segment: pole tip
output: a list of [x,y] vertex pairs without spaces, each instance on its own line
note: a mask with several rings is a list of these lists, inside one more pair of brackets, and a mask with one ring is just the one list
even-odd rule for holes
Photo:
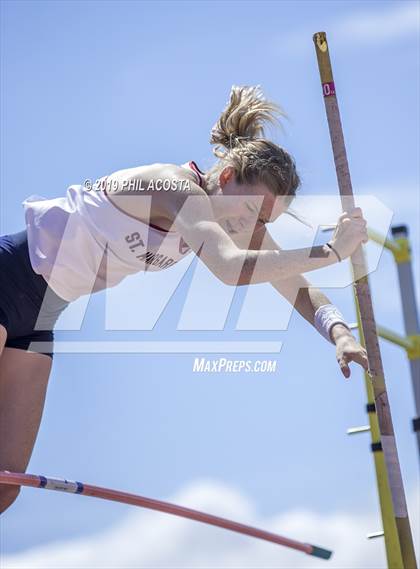
[[316,42],[319,40],[317,39],[321,39],[321,38],[325,40],[326,38],[326,32],[322,31],[320,31],[313,34],[313,41]]
[[317,546],[311,545],[312,549],[312,551],[311,555],[319,558],[326,559],[330,559],[332,555],[333,552],[331,551]]

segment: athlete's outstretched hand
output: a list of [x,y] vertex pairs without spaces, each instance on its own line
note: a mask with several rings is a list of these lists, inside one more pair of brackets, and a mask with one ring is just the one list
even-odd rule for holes
[[364,368],[365,371],[368,371],[368,365],[367,352],[357,341],[351,333],[346,327],[338,324],[332,328],[332,338],[336,346],[336,358],[338,363],[345,378],[348,379],[351,374],[349,364],[352,361],[357,363]]

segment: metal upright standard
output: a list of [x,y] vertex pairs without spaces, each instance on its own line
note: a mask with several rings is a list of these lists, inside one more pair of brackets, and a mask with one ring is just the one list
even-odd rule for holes
[[[388,569],[404,569],[404,565],[397,526],[393,507],[391,490],[388,479],[385,459],[382,446],[378,418],[376,411],[374,390],[370,376],[365,371],[364,375],[367,398],[366,410],[368,414],[369,422],[369,427],[354,429],[348,431],[349,434],[359,433],[368,430],[371,434],[371,450],[373,455],[383,530],[374,534],[370,534],[368,538],[379,537],[384,537],[387,565]],[[357,301],[356,294],[354,294],[356,307],[357,319],[357,325],[361,344],[365,346],[360,312]]]
[[[354,434],[371,431],[371,449],[373,453],[383,527],[383,531],[368,535],[369,538],[384,536],[388,569],[400,569],[404,567],[400,549],[398,533],[393,513],[392,498],[386,473],[386,467],[380,440],[379,426],[374,401],[374,395],[372,385],[369,376],[365,373],[365,383],[367,394],[367,411],[369,419],[369,426],[349,429],[348,434]],[[406,226],[398,226],[391,229],[393,235],[400,235],[402,231],[405,236],[395,241],[384,237],[369,227],[368,232],[370,240],[376,242],[392,252],[396,263],[409,263],[410,267],[402,279],[400,277],[400,291],[403,303],[407,304],[408,298],[410,310],[414,313],[410,315],[411,323],[417,323],[417,307],[414,295],[413,277],[411,267],[410,246],[407,238],[408,232]],[[405,349],[410,362],[418,362],[420,357],[420,346],[418,334],[408,334],[404,337],[378,324],[377,331],[379,336]],[[356,310],[358,321],[349,327],[359,329],[360,341],[364,346],[364,341],[360,315],[355,297]],[[415,369],[411,368],[414,392],[419,389],[418,378],[416,383]],[[406,324],[406,330],[411,329]],[[420,433],[416,430],[417,438]],[[415,402],[418,406],[418,397]]]
[[400,288],[401,301],[403,312],[405,331],[408,340],[411,345],[407,350],[410,366],[412,384],[415,402],[416,416],[413,420],[413,429],[416,434],[419,456],[420,458],[420,331],[411,259],[411,250],[408,238],[408,228],[404,225],[392,227],[392,233],[394,240],[394,246],[392,250],[397,266]]
[[[368,226],[368,235],[370,240],[377,243],[392,253],[398,269],[400,292],[406,336],[404,336],[378,324],[377,329],[378,336],[404,349],[409,360],[416,416],[412,421],[413,429],[417,440],[418,454],[420,459],[420,331],[411,256],[411,246],[408,237],[408,229],[406,225],[391,226],[391,231],[394,239],[387,238]],[[324,225],[322,232],[335,230],[336,225]],[[358,432],[362,432],[362,428],[352,429],[349,435]],[[350,328],[360,328],[359,323],[350,324]]]
[[409,361],[416,414],[412,422],[413,428],[417,441],[418,452],[420,457],[420,331],[411,256],[411,248],[408,236],[408,229],[405,224],[391,227],[392,239],[385,238],[373,229],[368,229],[369,239],[383,246],[392,253],[397,267],[404,324],[406,336],[402,336],[382,326],[377,325],[377,331],[379,336],[405,349]]
[[[361,246],[351,257],[356,294],[361,317],[361,323],[368,356],[368,360],[380,432],[381,442],[386,468],[386,473],[391,492],[395,523],[397,528],[402,559],[405,569],[411,569],[416,567],[416,561],[408,514],[407,507],[387,392],[372,303],[365,259]],[[354,208],[354,198],[344,139],[326,35],[323,31],[313,35],[318,62],[328,123],[343,211]]]

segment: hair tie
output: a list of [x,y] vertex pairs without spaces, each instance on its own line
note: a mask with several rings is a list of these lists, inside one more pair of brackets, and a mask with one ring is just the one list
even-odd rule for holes
[[[238,141],[245,140],[249,140],[253,137],[247,136],[240,136],[233,133],[232,132],[229,136],[229,148],[231,149],[235,146]],[[234,143],[231,141],[234,140]]]
[[332,243],[327,242],[326,245],[328,247],[334,252],[337,257],[340,263],[342,260],[342,259],[338,252],[337,252],[336,248],[335,248],[330,244]]

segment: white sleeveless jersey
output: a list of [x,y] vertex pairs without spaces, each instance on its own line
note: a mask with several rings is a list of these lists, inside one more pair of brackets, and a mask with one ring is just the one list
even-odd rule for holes
[[[85,294],[115,286],[128,275],[143,271],[156,271],[166,269],[184,258],[191,250],[177,231],[166,231],[142,222],[119,210],[109,199],[103,189],[97,188],[89,190],[79,184],[68,187],[66,197],[51,199],[32,195],[23,202],[28,236],[28,243],[30,259],[33,270],[38,274],[42,275],[56,294],[65,300],[72,301]],[[202,185],[201,173],[194,162],[191,161],[182,165],[195,173],[199,185]]]

